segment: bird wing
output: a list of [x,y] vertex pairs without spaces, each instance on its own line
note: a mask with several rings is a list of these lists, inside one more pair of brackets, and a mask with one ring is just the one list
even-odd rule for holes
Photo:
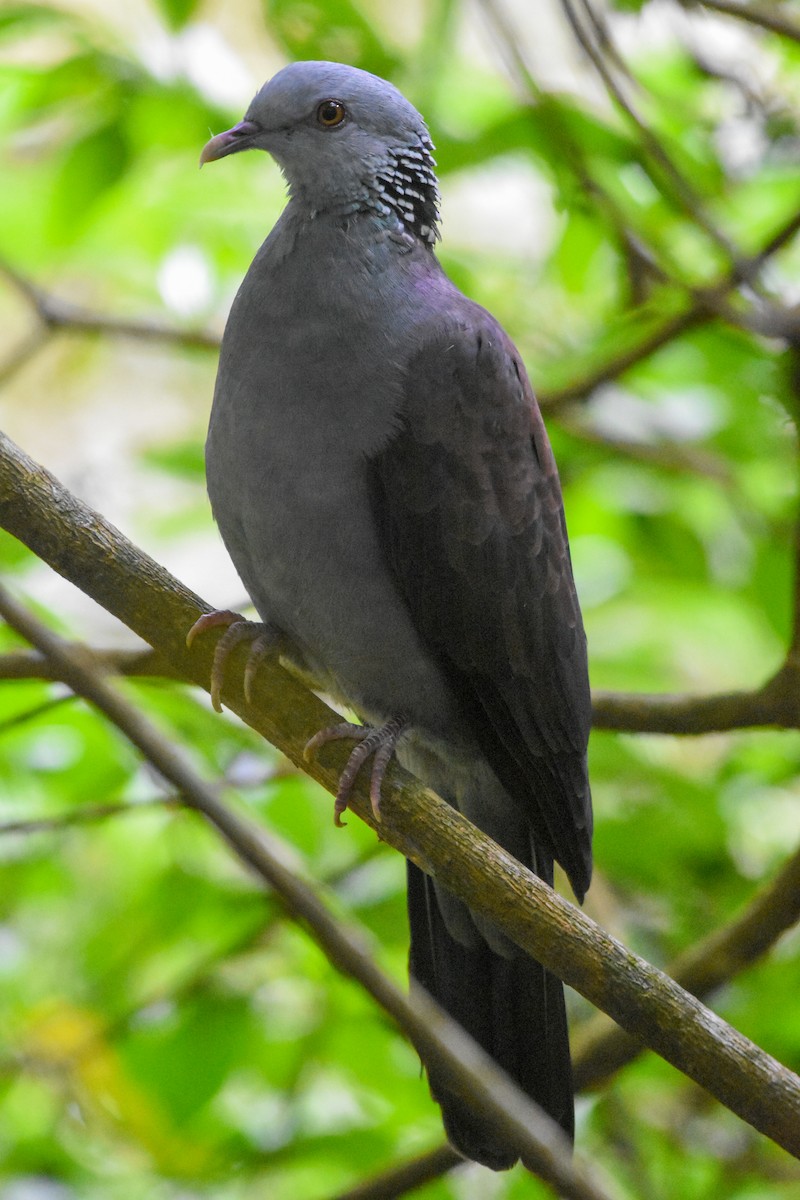
[[506,790],[526,811],[536,839],[564,867],[580,899],[588,886],[591,870],[591,804],[586,768],[586,748],[591,718],[585,637],[573,578],[557,468],[527,375],[512,343],[487,312],[471,304],[465,316],[434,337],[426,339],[407,367],[402,417],[391,441],[370,464],[373,505],[390,566],[422,638],[436,656],[462,704],[481,750]]

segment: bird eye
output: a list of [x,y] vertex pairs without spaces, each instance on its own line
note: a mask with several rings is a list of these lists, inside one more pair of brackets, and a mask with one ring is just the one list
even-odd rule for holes
[[316,115],[319,124],[326,128],[332,128],[341,124],[346,116],[346,110],[343,103],[334,99],[327,99],[319,104]]

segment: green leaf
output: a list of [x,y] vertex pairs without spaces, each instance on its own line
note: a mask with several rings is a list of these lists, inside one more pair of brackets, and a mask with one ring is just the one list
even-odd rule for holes
[[44,5],[21,4],[10,5],[0,10],[0,38],[12,38],[22,34],[27,35],[38,28],[58,24],[73,24],[76,18],[72,14]]
[[67,242],[77,237],[102,199],[124,175],[130,163],[129,149],[117,123],[112,120],[87,134],[72,147],[54,182],[51,209],[51,224]]
[[163,1019],[137,1029],[125,1046],[125,1054],[138,1079],[150,1089],[178,1126],[184,1124],[216,1094],[232,1066],[245,1051],[253,1018],[247,997],[208,992],[199,995]]
[[200,0],[158,0],[159,7],[167,19],[169,26],[176,30],[181,29],[195,14],[199,6]]
[[321,59],[344,62],[390,78],[397,69],[398,59],[378,34],[376,25],[368,21],[352,0],[287,0],[264,0],[264,9],[269,30],[293,59]]

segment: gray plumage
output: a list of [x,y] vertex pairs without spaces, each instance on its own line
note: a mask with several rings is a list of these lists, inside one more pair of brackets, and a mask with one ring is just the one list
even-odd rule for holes
[[[421,116],[392,85],[356,68],[309,61],[285,68],[258,92],[242,123],[208,143],[202,162],[255,146],[272,154],[288,179],[289,203],[252,264],[233,305],[224,337],[207,446],[208,489],[219,531],[260,615],[296,663],[374,726],[402,716],[409,724],[396,749],[401,762],[550,883],[557,858],[581,899],[591,875],[591,811],[585,756],[590,716],[584,635],[571,572],[557,470],[519,354],[494,319],[453,287],[434,256],[439,204],[430,141]],[[527,1091],[571,1133],[572,1093],[562,986],[494,929],[408,864],[412,971]],[[433,1076],[430,1081],[454,1146],[495,1169],[511,1165],[516,1156]]]

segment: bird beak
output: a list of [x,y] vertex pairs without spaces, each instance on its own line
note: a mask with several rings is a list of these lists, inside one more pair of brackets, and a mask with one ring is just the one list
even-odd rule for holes
[[205,144],[200,156],[200,166],[228,155],[248,148],[253,144],[253,140],[260,131],[260,126],[254,122],[245,119],[232,128],[213,137]]

